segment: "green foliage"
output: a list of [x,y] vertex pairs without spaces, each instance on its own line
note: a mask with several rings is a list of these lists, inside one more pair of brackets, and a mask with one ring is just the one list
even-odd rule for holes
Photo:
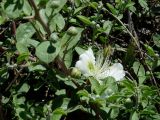
[[51,62],[55,59],[58,54],[60,50],[60,46],[58,41],[56,44],[53,44],[53,43],[49,41],[47,41],[40,43],[36,48],[36,56],[42,61],[46,63],[50,63]]
[[[107,0],[44,0],[2,0],[0,6],[0,95],[0,120],[89,120],[159,120],[160,116],[160,95],[159,88],[160,70],[159,72],[160,63],[159,50],[160,52],[159,7],[160,2],[157,0],[152,1],[150,0]],[[107,55],[103,55],[110,61],[114,63],[118,61],[122,63],[126,73],[125,78],[120,81],[116,81],[113,77],[108,77],[102,80],[96,79],[90,76],[86,78],[75,66],[75,64],[81,54],[90,47],[91,47],[96,55],[100,53],[104,49]]]

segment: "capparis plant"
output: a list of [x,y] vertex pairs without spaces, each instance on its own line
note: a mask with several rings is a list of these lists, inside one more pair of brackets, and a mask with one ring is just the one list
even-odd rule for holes
[[159,0],[1,0],[0,5],[0,96],[0,120],[91,120],[160,120],[160,96],[159,85],[160,73],[159,69],[160,65],[160,59],[159,55],[160,47],[160,26],[159,22],[160,4]]

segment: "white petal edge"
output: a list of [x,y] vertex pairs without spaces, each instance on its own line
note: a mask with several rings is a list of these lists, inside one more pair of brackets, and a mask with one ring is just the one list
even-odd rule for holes
[[119,81],[123,79],[125,75],[125,70],[124,72],[123,67],[121,63],[114,63],[109,69],[108,77],[109,76],[114,77],[116,81]]
[[77,67],[82,73],[83,74],[85,75],[83,76],[92,76],[92,74],[88,67],[88,63],[91,62],[94,66],[95,64],[95,58],[93,52],[91,48],[90,48],[82,54],[80,55],[79,60],[78,62],[77,60],[75,67]]

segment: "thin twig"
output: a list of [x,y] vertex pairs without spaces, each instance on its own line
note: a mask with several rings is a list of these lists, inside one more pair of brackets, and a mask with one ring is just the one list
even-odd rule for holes
[[51,32],[48,26],[44,21],[39,12],[39,10],[36,5],[34,0],[28,0],[28,1],[30,5],[31,6],[32,6],[35,12],[35,19],[37,19],[46,31],[49,37],[51,34]]
[[5,92],[9,90],[10,88],[20,75],[20,72],[24,69],[20,69],[20,70],[16,72],[16,74],[14,78],[10,83],[5,90]]
[[[151,79],[152,77],[153,82],[156,86],[158,89],[158,86],[156,82],[155,78],[152,71],[151,67],[146,63],[145,58],[142,51],[139,52],[141,52],[140,57],[141,55],[142,62],[141,62],[146,68],[150,73],[151,75]],[[138,37],[134,27],[134,25],[131,14],[128,10],[129,22],[129,26],[130,30],[137,40],[138,40]],[[152,81],[151,82],[152,84]]]
[[[131,25],[133,32],[132,30],[133,34],[132,34],[128,28],[124,25],[124,23],[113,14],[106,9],[106,12],[117,20],[124,28],[130,36],[134,42],[136,46],[139,51],[139,54],[141,58],[141,61],[142,59],[147,69],[150,73],[154,83],[158,89],[158,85],[157,84],[154,76],[152,70],[145,61],[145,59],[143,53],[141,49],[140,44],[138,40],[138,36],[137,36],[136,32],[133,27],[133,23],[132,22],[132,27]],[[134,33],[134,37],[133,35]],[[159,94],[160,96],[160,93]]]

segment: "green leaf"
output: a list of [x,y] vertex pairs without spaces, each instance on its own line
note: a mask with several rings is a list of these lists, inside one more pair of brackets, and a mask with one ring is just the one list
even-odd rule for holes
[[92,25],[92,22],[86,17],[81,15],[77,15],[77,18],[81,21],[87,25]]
[[145,47],[147,51],[147,54],[150,56],[154,56],[152,57],[156,56],[154,51],[153,48],[146,44],[144,44]]
[[30,72],[35,71],[45,71],[47,69],[43,66],[38,64],[31,64],[28,68]]
[[32,9],[28,2],[29,1],[24,0],[23,8],[22,8],[24,13],[26,14],[24,15],[29,15],[27,16],[31,15]]
[[79,12],[85,8],[86,8],[86,6],[82,6],[77,8],[74,10],[74,15],[78,14]]
[[46,63],[50,63],[51,62],[56,58],[60,50],[59,42],[58,42],[54,44],[48,41],[47,41],[40,43],[36,48],[36,56],[42,61]]
[[153,38],[154,44],[158,47],[160,48],[160,35],[158,34],[156,34],[152,36]]
[[130,1],[126,4],[125,8],[128,8],[134,6],[135,3],[131,1]]
[[138,1],[141,6],[142,7],[146,9],[147,11],[148,9],[148,5],[146,0],[138,0]]
[[96,2],[91,2],[89,3],[92,8],[97,9],[98,5],[98,3]]
[[57,90],[55,94],[59,96],[61,95],[65,95],[66,94],[66,90],[64,89],[60,89],[62,90]]
[[61,106],[61,108],[63,108],[65,110],[69,109],[68,108],[69,103],[71,99],[69,98],[63,98],[63,102]]
[[23,53],[19,55],[17,59],[17,63],[19,63],[25,60],[28,60],[29,56],[29,54],[27,53]]
[[65,64],[68,69],[71,65],[73,56],[73,50],[71,49],[67,51],[67,53],[64,58]]
[[[49,2],[47,2],[46,7],[46,13],[48,17],[56,15],[63,7],[66,3],[68,1],[66,0],[49,0]],[[59,6],[56,8],[53,7],[53,1],[59,2],[58,3]]]
[[1,6],[4,11],[3,11],[6,15],[8,17],[12,19],[15,19],[22,16],[23,15],[22,12],[23,3],[22,0],[14,0],[14,3],[13,0],[12,1],[8,0],[4,0],[6,1],[1,2]]
[[30,45],[33,45],[34,43],[35,47],[38,41],[32,40],[31,38],[35,32],[35,30],[31,23],[29,22],[26,23],[20,24],[18,28],[17,27],[16,36],[16,42],[17,40],[16,46],[17,50],[21,53],[19,54],[25,53],[29,53],[29,51],[27,47]]
[[104,22],[103,27],[104,31],[108,36],[110,32],[113,25],[111,21],[108,20]]
[[[14,95],[13,98],[13,102],[16,108],[20,107],[18,106],[25,103],[25,97],[18,97],[18,95]],[[23,109],[25,108],[20,108]],[[19,110],[18,109],[18,111],[19,111]]]
[[128,90],[129,91],[133,92],[134,94],[135,90],[135,84],[131,81],[127,80],[123,80],[122,83],[122,85],[126,87]]
[[85,90],[80,90],[77,92],[78,96],[83,96],[88,97],[89,95],[88,91],[84,89]]
[[65,65],[68,67],[70,67],[71,63],[72,63],[72,59],[73,53],[72,53],[74,48],[80,39],[81,35],[81,34],[83,30],[82,28],[78,28],[77,26],[76,30],[77,28],[78,34],[75,36],[71,36],[66,33],[65,33],[61,39],[60,40],[61,47],[59,48],[61,48],[60,55],[61,58],[64,58]]
[[37,47],[40,42],[32,39],[30,39],[29,41],[28,39],[28,44],[34,47]]
[[102,80],[103,82],[101,86],[101,89],[100,94],[102,98],[107,98],[111,96],[118,91],[118,87],[116,82],[114,78],[112,77],[108,77]]
[[21,24],[20,24],[16,31],[16,38],[17,42],[21,42],[20,41],[24,43],[28,43],[27,39],[28,40],[29,40],[35,32],[35,30],[31,23],[29,22]]
[[67,46],[67,50],[68,50],[75,46],[78,42],[80,40],[81,34],[83,30],[83,28],[76,27],[76,28],[78,32],[79,33],[75,36],[71,36],[66,33],[65,33],[61,39],[60,38],[60,42],[62,50],[66,50],[65,49]]
[[112,108],[111,113],[111,115],[110,115],[112,119],[116,119],[116,117],[117,117],[119,113],[119,109],[117,108]]
[[142,65],[138,62],[134,62],[133,67],[133,69],[135,73],[138,77],[139,81],[139,84],[142,84],[146,78],[145,74],[145,70],[143,66],[144,65]]
[[57,109],[53,111],[52,115],[51,120],[60,120],[62,116],[62,115],[66,115],[65,109],[64,111],[62,108],[57,108]]
[[137,112],[136,111],[132,113],[130,117],[130,120],[139,120],[139,118]]
[[5,17],[4,16],[0,16],[0,25],[2,25],[5,21]]
[[94,91],[97,92],[95,93],[99,95],[101,91],[101,89],[99,81],[95,80],[97,79],[91,78],[89,80],[91,84],[91,88],[93,92]]
[[27,93],[29,91],[30,87],[28,84],[24,83],[18,91],[18,93],[22,93],[23,92]]
[[108,3],[106,4],[107,6],[113,14],[117,15],[117,11],[114,7],[114,6]]
[[80,55],[86,51],[86,50],[80,47],[75,47],[76,52]]
[[60,31],[64,28],[65,24],[65,21],[62,15],[58,13],[51,19],[51,20],[49,24],[51,32],[52,31]]
[[29,51],[26,45],[27,44],[25,44],[21,42],[17,42],[16,45],[16,47],[20,54],[29,54]]
[[48,18],[46,14],[45,9],[41,8],[39,11],[39,13],[42,18],[44,23],[47,24],[48,22]]

